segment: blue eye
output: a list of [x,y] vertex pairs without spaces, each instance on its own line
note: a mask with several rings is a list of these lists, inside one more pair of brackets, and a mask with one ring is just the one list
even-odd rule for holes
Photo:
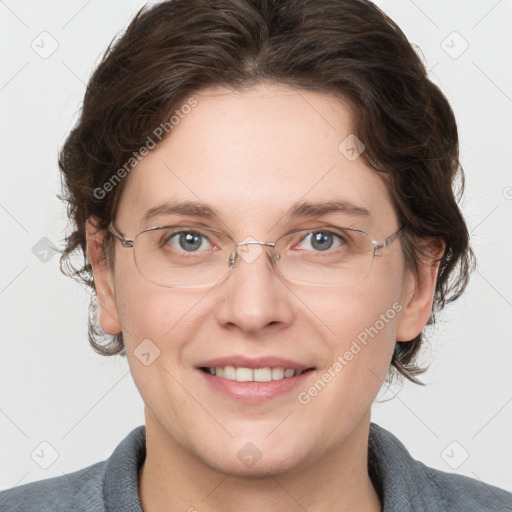
[[334,247],[338,247],[343,244],[344,241],[342,237],[329,231],[311,231],[304,239],[304,241],[309,240],[312,250],[317,251],[326,251],[332,248],[335,244],[337,239],[339,244]]
[[[170,245],[174,249],[181,249],[186,252],[196,252],[203,246],[203,242],[207,240],[205,236],[199,233],[191,231],[182,231],[180,232],[173,233],[165,237],[164,243]],[[179,248],[176,244],[176,241],[179,245]]]

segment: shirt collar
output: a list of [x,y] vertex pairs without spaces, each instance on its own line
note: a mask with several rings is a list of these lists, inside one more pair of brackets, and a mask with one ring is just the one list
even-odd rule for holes
[[130,432],[128,436],[117,446],[110,458],[106,461],[103,492],[106,512],[142,512],[142,508],[138,488],[138,472],[146,457],[145,426],[139,426]]
[[370,426],[368,453],[368,470],[373,483],[380,495],[383,503],[383,512],[393,512],[397,510],[406,510],[410,512],[422,512],[426,510],[430,512],[446,512],[446,508],[435,485],[430,480],[426,472],[427,467],[420,462],[413,459],[403,444],[393,435],[393,434],[372,422]]

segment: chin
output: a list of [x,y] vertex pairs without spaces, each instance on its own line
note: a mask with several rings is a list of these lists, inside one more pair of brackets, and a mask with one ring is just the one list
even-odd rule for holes
[[219,459],[209,461],[208,465],[217,472],[239,478],[251,479],[268,478],[269,475],[276,476],[288,473],[296,469],[300,462],[297,458],[268,456],[263,455],[258,461],[251,463],[243,463],[236,457],[225,460],[219,463]]
[[288,442],[286,445],[261,441],[250,442],[245,439],[234,439],[223,449],[218,445],[208,453],[198,454],[206,465],[218,472],[242,478],[260,478],[287,473],[299,470],[304,465],[306,460],[310,461],[310,457],[304,452],[304,443],[297,442],[293,443]]

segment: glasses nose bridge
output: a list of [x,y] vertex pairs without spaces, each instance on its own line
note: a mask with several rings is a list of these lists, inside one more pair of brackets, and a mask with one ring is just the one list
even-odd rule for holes
[[[229,259],[229,267],[232,268],[235,264],[239,255],[238,248],[242,246],[249,245],[261,245],[273,248],[275,247],[276,242],[269,242],[254,240],[246,240],[241,242],[235,243]],[[271,251],[270,255],[272,262],[274,262],[274,255]],[[275,254],[276,258],[279,256]],[[245,260],[243,256],[240,257]]]

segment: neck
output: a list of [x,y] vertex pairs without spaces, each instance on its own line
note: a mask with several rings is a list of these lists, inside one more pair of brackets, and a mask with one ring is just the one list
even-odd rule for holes
[[241,477],[222,473],[206,465],[169,438],[162,427],[155,421],[149,421],[146,414],[146,460],[139,474],[139,491],[144,512],[160,512],[177,509],[190,512],[247,511],[270,512],[286,510],[315,512],[332,511],[381,512],[382,506],[368,474],[367,463],[369,416],[353,433],[343,446],[331,451],[316,462],[292,473],[267,475],[256,477]]

